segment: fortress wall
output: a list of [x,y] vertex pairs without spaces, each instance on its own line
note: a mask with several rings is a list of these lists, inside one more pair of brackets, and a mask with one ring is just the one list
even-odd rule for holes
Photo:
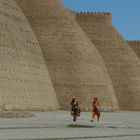
[[111,14],[81,14],[77,13],[75,18],[79,24],[87,34],[88,36],[95,45],[95,46],[98,50],[102,56],[104,60],[110,76],[112,80],[113,84],[119,104],[120,109],[127,110],[140,110],[140,62],[138,58],[129,46],[124,40],[111,23],[110,21],[111,17]]
[[58,109],[59,107],[55,92],[54,91],[49,74],[48,73],[45,61],[42,55],[41,49],[35,36],[27,20],[15,1],[13,0],[1,0],[0,3],[0,108],[10,110],[47,110]]
[[88,38],[87,36],[81,28],[76,22],[69,10],[65,8],[62,4],[60,0],[41,0],[37,1],[33,0],[16,0],[22,9],[24,13],[27,17],[35,32],[43,53],[48,67],[59,102],[62,109],[70,109],[70,101],[73,96],[75,96],[78,98],[80,106],[83,110],[91,109],[93,97],[98,96],[102,101],[104,111],[105,110],[111,110],[118,109],[118,104],[114,92],[111,81],[105,66],[102,58],[97,50]]
[[91,17],[93,19],[91,20],[95,22],[100,21],[105,22],[109,24],[112,24],[112,14],[108,12],[78,12],[76,13],[72,11],[72,12],[75,16],[78,15],[83,17],[83,21],[84,19],[84,17],[89,20],[90,20]]
[[129,44],[129,45],[140,59],[140,40],[130,40],[126,42]]

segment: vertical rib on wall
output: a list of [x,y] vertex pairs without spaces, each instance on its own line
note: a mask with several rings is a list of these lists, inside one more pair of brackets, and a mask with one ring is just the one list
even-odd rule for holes
[[111,15],[101,14],[77,14],[76,17],[77,22],[78,22],[99,51],[101,54],[104,60],[110,76],[112,80],[113,84],[119,104],[120,108],[120,109],[129,110],[140,110],[140,62],[138,58],[128,45],[123,39],[112,25],[111,20]]
[[82,109],[87,109],[92,107],[92,100],[95,95],[100,97],[104,105],[104,109],[109,110],[118,109],[118,107],[111,81],[103,61],[99,53],[83,31],[77,23],[71,14],[62,4],[60,0],[17,0],[20,6],[23,10],[25,14],[28,18],[35,32],[41,46],[42,51],[46,60],[46,61],[52,81],[60,103],[61,108],[65,109],[69,108],[70,104],[69,104],[72,97],[75,96],[79,99],[80,105]]
[[58,109],[59,107],[57,100],[47,69],[46,64],[41,52],[40,47],[36,38],[29,24],[24,15],[14,0],[1,0],[0,3],[0,107],[9,110],[47,110]]

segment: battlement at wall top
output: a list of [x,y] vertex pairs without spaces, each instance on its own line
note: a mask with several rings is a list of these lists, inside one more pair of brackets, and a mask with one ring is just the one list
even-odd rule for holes
[[127,40],[127,43],[140,43],[140,40]]
[[90,11],[92,12],[76,12],[77,15],[96,15],[101,16],[99,15],[104,16],[109,16],[113,15],[109,12],[94,12]]

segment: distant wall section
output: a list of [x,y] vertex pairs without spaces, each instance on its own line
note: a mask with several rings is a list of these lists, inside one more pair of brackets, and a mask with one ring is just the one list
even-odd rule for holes
[[140,107],[140,62],[138,58],[131,48],[129,46],[120,35],[112,24],[111,19],[111,14],[109,13],[92,13],[86,12],[88,13],[82,12],[84,13],[76,13],[75,16],[76,19],[79,24],[86,33],[87,35],[91,40],[102,56],[104,60],[110,76],[112,80],[115,91],[118,101],[120,109],[127,110],[140,110],[139,105]]
[[127,42],[129,45],[139,58],[140,58],[140,40],[128,40]]

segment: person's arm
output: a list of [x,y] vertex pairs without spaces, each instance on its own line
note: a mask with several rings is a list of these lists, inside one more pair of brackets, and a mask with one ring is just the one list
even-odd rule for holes
[[100,107],[100,101],[98,99],[96,103],[97,107]]

